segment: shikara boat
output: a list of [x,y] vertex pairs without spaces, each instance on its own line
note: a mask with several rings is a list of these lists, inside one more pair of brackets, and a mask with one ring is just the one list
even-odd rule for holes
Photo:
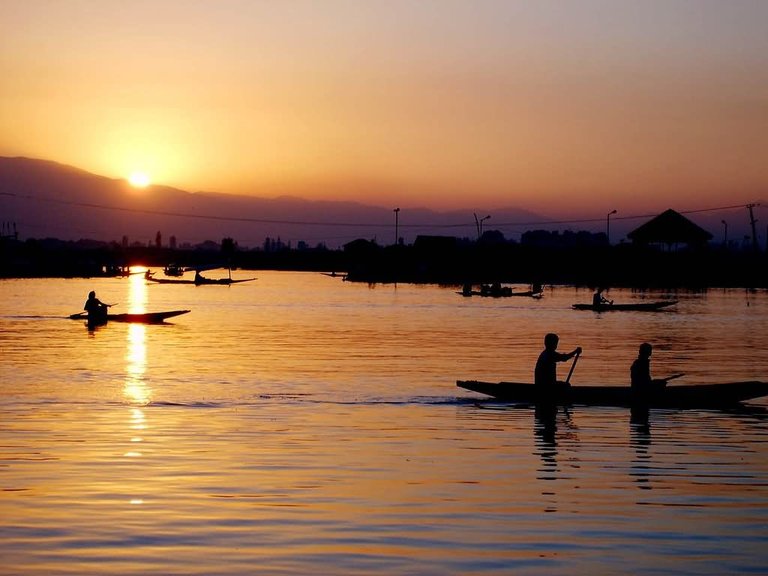
[[164,273],[166,276],[179,277],[183,276],[185,271],[184,267],[177,264],[170,264],[164,267]]
[[548,393],[547,398],[543,399],[534,385],[529,383],[505,382],[494,383],[470,380],[458,380],[457,387],[487,395],[504,402],[528,404],[544,403],[568,405],[619,406],[631,406],[639,404],[651,407],[684,409],[689,408],[718,408],[735,405],[747,400],[768,396],[768,382],[750,381],[709,384],[669,385],[655,393],[638,398],[628,386],[572,386],[558,397]]
[[[143,313],[133,313],[107,314],[103,321],[95,322],[95,324],[102,324],[109,321],[133,323],[154,324],[161,323],[170,318],[191,312],[189,310],[176,310],[172,311],[153,312]],[[69,318],[75,320],[88,320],[88,316],[87,312],[83,312],[70,315]]]
[[524,297],[541,298],[544,292],[540,289],[531,289],[523,291],[515,291],[513,287],[507,286],[482,284],[479,290],[473,290],[470,284],[466,284],[458,294],[467,297],[474,296],[498,298],[509,297]]
[[464,296],[476,296],[497,298],[510,297],[524,297],[541,298],[543,294],[542,292],[534,292],[530,290],[516,292],[510,289],[503,289],[499,292],[487,292],[474,290],[467,292],[463,291],[458,293]]
[[572,308],[576,310],[589,310],[598,312],[611,311],[657,311],[673,305],[678,301],[655,301],[653,302],[645,302],[620,304],[608,303],[598,305],[590,304],[573,304]]
[[208,278],[188,279],[156,278],[150,277],[146,280],[161,284],[177,284],[200,285],[228,285],[256,280],[256,278],[238,279],[225,278],[215,279]]

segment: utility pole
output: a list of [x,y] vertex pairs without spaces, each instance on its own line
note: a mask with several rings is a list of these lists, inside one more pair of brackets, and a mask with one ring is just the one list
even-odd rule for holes
[[479,220],[476,213],[472,213],[474,214],[475,222],[476,222],[477,234],[478,240],[480,240],[482,233],[483,222],[486,220],[491,218],[490,214],[480,219]]
[[398,207],[393,210],[395,214],[395,245],[397,246],[399,243],[399,216],[400,208]]
[[609,246],[610,244],[610,216],[617,213],[617,209],[613,210],[607,214],[606,219],[606,232],[607,242]]
[[757,237],[756,226],[757,221],[754,217],[753,210],[754,207],[759,206],[759,204],[751,203],[746,206],[749,211],[750,216],[750,220],[752,232],[752,241],[755,252],[759,251],[758,241]]

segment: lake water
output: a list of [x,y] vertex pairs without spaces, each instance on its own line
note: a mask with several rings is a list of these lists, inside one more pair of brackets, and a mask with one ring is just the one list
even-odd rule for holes
[[[538,574],[765,574],[768,569],[768,401],[753,401],[743,411],[651,410],[648,423],[632,424],[627,409],[575,407],[558,413],[554,428],[539,421],[532,409],[490,402],[454,386],[456,379],[530,380],[545,332],[559,332],[561,350],[584,347],[571,384],[627,384],[629,367],[642,341],[654,343],[653,374],[686,373],[680,383],[768,380],[768,293],[739,290],[670,293],[611,290],[607,295],[618,302],[676,299],[680,303],[666,312],[578,312],[569,307],[592,297],[586,289],[548,286],[542,299],[462,297],[452,287],[353,284],[319,274],[266,271],[253,282],[229,286],[150,285],[140,278],[0,280],[0,574]],[[91,288],[117,312],[192,309],[162,326],[113,323],[92,331],[65,316],[80,310]],[[255,275],[235,270],[235,278]]]

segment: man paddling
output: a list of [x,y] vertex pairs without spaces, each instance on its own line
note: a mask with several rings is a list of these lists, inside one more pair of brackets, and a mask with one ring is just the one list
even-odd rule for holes
[[96,296],[95,291],[90,291],[84,306],[84,310],[86,310],[88,314],[88,320],[89,324],[93,324],[106,322],[107,316],[107,310],[110,305],[101,302]]
[[640,398],[662,391],[667,383],[667,379],[652,379],[650,371],[650,358],[652,354],[652,345],[648,343],[642,343],[639,348],[637,359],[632,364],[630,369],[631,381],[631,386],[633,394]]
[[569,382],[561,382],[557,381],[556,368],[556,363],[566,361],[582,353],[582,348],[578,347],[571,352],[566,354],[557,352],[557,346],[559,342],[559,336],[553,333],[550,333],[545,336],[544,341],[545,348],[538,357],[535,368],[534,382],[540,392],[549,392],[553,393],[568,388]]

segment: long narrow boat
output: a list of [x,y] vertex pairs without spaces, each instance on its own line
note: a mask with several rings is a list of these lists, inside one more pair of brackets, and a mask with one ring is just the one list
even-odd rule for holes
[[227,285],[256,280],[256,278],[238,279],[222,278],[218,279],[202,278],[197,280],[189,279],[182,279],[160,278],[148,277],[149,281],[161,284],[177,284],[200,285]]
[[619,304],[603,304],[599,305],[587,304],[573,304],[573,309],[578,310],[590,310],[598,312],[611,311],[657,311],[673,305],[678,301],[656,301],[654,302],[646,302]]
[[513,297],[522,297],[541,298],[543,295],[542,291],[536,292],[530,290],[517,292],[510,290],[501,289],[503,290],[500,292],[486,292],[474,290],[470,291],[459,291],[457,293],[463,296],[474,296],[498,298]]
[[[191,312],[189,310],[176,310],[170,311],[139,313],[131,313],[107,314],[105,321],[100,323],[105,323],[108,321],[135,323],[154,324],[161,323],[170,318]],[[87,312],[83,312],[70,315],[69,318],[75,320],[88,320]]]
[[[682,385],[669,385],[657,393],[637,399],[629,386],[571,386],[567,392],[556,398],[547,393],[547,403],[604,406],[631,406],[640,402],[650,407],[677,408],[717,408],[734,405],[747,400],[768,396],[768,382],[754,381],[725,383]],[[471,380],[467,381],[459,380],[456,385],[461,388],[490,396],[498,400],[512,403],[535,404],[541,400],[539,392],[534,385],[529,383],[503,382],[494,383]]]

